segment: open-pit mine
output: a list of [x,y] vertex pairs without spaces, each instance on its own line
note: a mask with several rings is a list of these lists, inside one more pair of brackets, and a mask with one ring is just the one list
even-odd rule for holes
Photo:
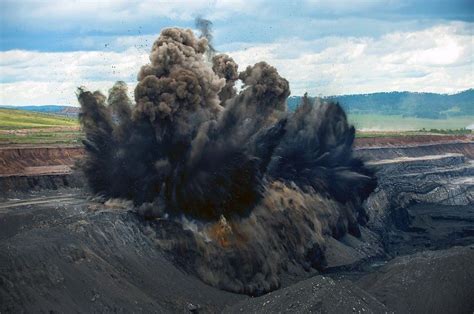
[[164,228],[157,232],[160,221],[146,220],[122,202],[99,202],[91,198],[76,164],[84,155],[83,147],[61,146],[33,147],[1,147],[0,152],[2,161],[0,219],[1,273],[0,295],[2,312],[35,311],[72,311],[213,312],[334,312],[463,313],[473,310],[474,206],[474,140],[470,137],[420,137],[404,142],[401,138],[356,139],[355,153],[377,168],[378,186],[363,204],[368,216],[367,224],[361,227],[361,236],[327,237],[326,265],[318,270],[310,267],[302,271],[285,270],[282,282],[278,289],[256,298],[224,291],[204,283],[190,269],[188,252],[182,252],[181,260],[155,244],[168,232],[190,232],[161,223]]

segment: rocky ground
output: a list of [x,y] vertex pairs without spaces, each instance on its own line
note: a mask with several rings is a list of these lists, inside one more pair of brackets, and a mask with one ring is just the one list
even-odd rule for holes
[[42,311],[71,312],[178,312],[200,306],[207,312],[215,312],[245,297],[224,292],[204,284],[196,278],[180,271],[158,250],[151,239],[140,229],[141,222],[138,216],[122,209],[105,208],[87,200],[80,191],[67,190],[56,194],[24,201],[12,201],[2,205],[0,225],[1,234],[0,247],[0,302],[2,312],[35,312]]
[[458,313],[472,313],[474,306],[474,285],[474,265],[472,261],[474,257],[474,245],[463,247],[454,247],[446,250],[430,251],[425,251],[411,255],[401,256],[387,262],[381,267],[376,264],[370,265],[362,272],[335,274],[330,274],[326,276],[315,276],[291,286],[254,299],[240,301],[228,310],[232,313],[279,313],[284,312],[307,313]]
[[[336,313],[472,313],[474,309],[474,196],[473,167],[474,142],[465,140],[411,145],[359,145],[356,152],[367,159],[378,171],[379,186],[365,204],[370,219],[359,238],[349,235],[330,241],[327,248],[328,266],[321,272],[312,271],[286,278],[281,288],[257,298],[226,292],[209,286],[175,266],[165,254],[159,250],[145,228],[146,223],[136,214],[117,204],[101,204],[93,202],[82,188],[71,187],[73,178],[70,173],[44,174],[53,185],[44,185],[50,189],[24,191],[14,188],[17,180],[3,185],[0,206],[0,312],[73,312],[206,312],[255,313],[297,312]],[[42,175],[25,173],[21,176],[29,184]]]

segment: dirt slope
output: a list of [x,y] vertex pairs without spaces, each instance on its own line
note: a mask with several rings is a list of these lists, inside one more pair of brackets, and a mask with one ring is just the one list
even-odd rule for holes
[[58,171],[58,166],[62,166],[62,172],[66,172],[70,171],[70,167],[74,165],[75,161],[81,158],[84,154],[83,148],[79,146],[42,146],[38,147],[32,146],[8,146],[6,147],[0,147],[0,176],[18,175],[25,174],[32,174],[53,173]]

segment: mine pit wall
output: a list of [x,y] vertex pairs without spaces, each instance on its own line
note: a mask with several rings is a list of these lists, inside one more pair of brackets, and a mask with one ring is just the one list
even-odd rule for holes
[[[50,146],[38,147],[30,146],[0,147],[0,194],[10,191],[23,191],[47,189],[55,189],[67,187],[84,187],[84,179],[79,170],[75,169],[76,162],[85,156],[83,146]],[[474,160],[474,142],[463,140],[452,142],[442,142],[423,144],[415,144],[418,146],[382,146],[383,142],[366,142],[360,140],[356,141],[355,154],[365,160],[370,162],[393,159],[404,157],[418,157],[430,155],[440,155],[450,153],[456,153],[464,156],[453,157],[456,161],[461,159],[465,162],[470,159]],[[377,166],[382,177],[390,176],[390,169],[394,167],[393,163]],[[447,167],[452,161],[445,159],[441,160],[426,160],[420,162],[428,169],[434,163],[445,162]],[[56,172],[48,172],[48,167],[59,169],[61,165],[64,171]],[[436,180],[436,174],[431,176],[431,180]],[[411,162],[411,167],[419,167]],[[464,169],[456,169],[458,173]],[[376,202],[382,203],[386,203],[380,200]],[[396,171],[403,171],[401,168]],[[383,198],[380,194],[378,198]]]
[[399,227],[408,222],[409,216],[406,209],[414,204],[425,204],[453,206],[471,206],[474,202],[474,143],[449,143],[425,145],[416,147],[364,148],[357,150],[357,154],[367,160],[370,165],[377,171],[378,185],[375,191],[369,196],[364,205],[369,218],[369,227],[373,230],[378,230],[382,234],[386,234],[388,229],[394,226]]
[[18,146],[0,147],[0,196],[4,196],[12,192],[23,192],[32,190],[55,189],[73,187],[82,187],[85,183],[80,171],[75,169],[76,162],[84,157],[84,150],[82,146],[23,146]]
[[0,147],[0,175],[10,175],[21,174],[25,168],[63,165],[72,166],[76,161],[84,156],[84,150],[82,146],[18,146],[11,146],[7,147]]
[[449,153],[456,153],[461,154],[470,159],[474,159],[474,142],[470,142],[458,141],[459,142],[439,143],[420,144],[416,146],[375,146],[371,147],[363,146],[356,146],[354,150],[356,155],[366,160],[375,160],[392,159],[400,157],[415,157],[431,155],[439,155]]
[[41,175],[22,175],[0,176],[0,197],[5,196],[12,192],[23,192],[35,190],[41,190],[50,189],[54,190],[62,188],[79,188],[84,186],[84,179],[80,173],[76,172],[69,173],[53,174],[49,175],[45,174]]

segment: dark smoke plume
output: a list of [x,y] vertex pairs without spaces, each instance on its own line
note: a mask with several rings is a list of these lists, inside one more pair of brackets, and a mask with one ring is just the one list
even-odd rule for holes
[[195,20],[195,25],[197,29],[201,32],[201,36],[202,38],[206,38],[208,42],[208,52],[210,57],[213,57],[216,52],[215,48],[213,46],[213,38],[212,29],[213,23],[209,20],[205,19],[201,17],[197,17]]
[[[198,19],[203,36],[197,39],[191,30],[172,28],[164,29],[153,45],[149,64],[142,67],[138,75],[134,105],[127,95],[126,84],[117,82],[109,92],[108,98],[99,92],[92,93],[82,88],[77,93],[82,109],[80,119],[86,138],[84,142],[87,153],[83,168],[92,191],[105,198],[120,198],[133,201],[138,213],[149,219],[157,244],[173,258],[185,254],[188,258],[177,258],[177,263],[210,284],[232,291],[259,294],[278,287],[280,273],[292,265],[310,269],[322,269],[325,263],[324,250],[327,237],[339,238],[347,233],[360,236],[359,225],[366,221],[361,204],[375,186],[374,174],[352,155],[354,128],[348,125],[346,115],[339,105],[318,100],[312,104],[306,96],[294,114],[286,111],[286,101],[290,93],[288,81],[281,77],[275,68],[262,61],[239,73],[237,64],[228,55],[214,55],[211,65],[206,59],[210,40],[209,23]],[[244,84],[239,94],[234,86],[238,79]],[[155,221],[158,217],[169,217]]]

